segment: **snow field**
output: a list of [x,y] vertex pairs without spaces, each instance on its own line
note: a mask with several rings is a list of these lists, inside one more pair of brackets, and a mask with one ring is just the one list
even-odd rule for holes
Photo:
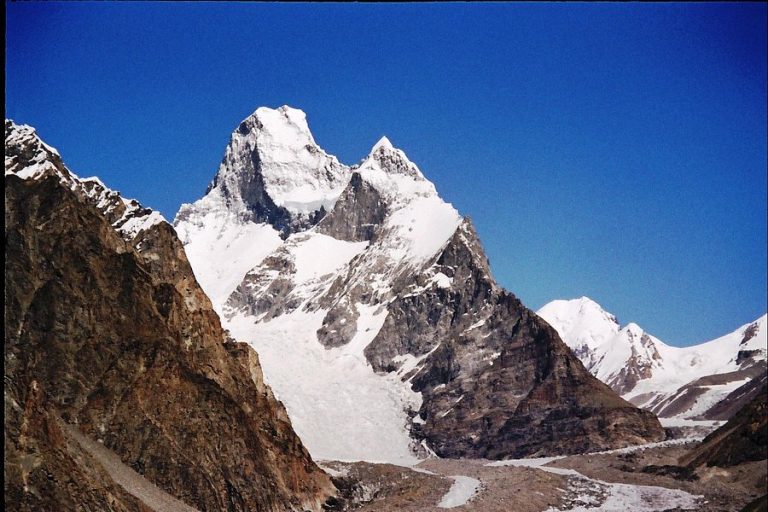
[[211,200],[212,207],[204,212],[191,215],[185,222],[177,223],[175,230],[185,247],[186,254],[195,274],[196,279],[211,300],[216,310],[221,314],[221,308],[229,296],[242,281],[246,273],[282,244],[278,232],[270,225],[241,221],[229,211],[219,208]]
[[481,482],[477,479],[466,476],[455,475],[450,477],[454,479],[454,482],[449,490],[438,504],[438,508],[455,508],[466,504],[477,492],[480,486]]
[[[696,510],[698,502],[704,496],[696,496],[683,491],[661,487],[613,483],[589,478],[575,470],[546,466],[551,462],[564,458],[563,456],[525,459],[515,459],[491,462],[486,466],[508,466],[529,467],[569,477],[569,491],[571,495],[566,499],[576,505],[563,509],[550,508],[545,512],[558,512],[565,510],[572,512],[594,512],[598,510],[602,512],[651,512],[676,508],[684,510]],[[632,449],[650,446],[641,445]]]
[[266,381],[286,407],[294,428],[314,458],[330,460],[383,462],[409,466],[419,462],[410,448],[411,440],[408,434],[406,408],[420,406],[421,397],[393,375],[377,375],[366,361],[363,351],[378,332],[386,317],[386,311],[358,304],[357,334],[350,343],[340,348],[326,349],[317,341],[316,332],[322,323],[325,311],[309,313],[298,311],[256,324],[252,318],[237,316],[225,323],[236,339],[249,342],[259,354]]

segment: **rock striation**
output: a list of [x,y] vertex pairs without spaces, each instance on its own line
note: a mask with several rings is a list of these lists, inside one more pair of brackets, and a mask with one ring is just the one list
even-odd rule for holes
[[[6,121],[5,128],[5,389],[5,506],[12,510],[148,510],[159,493],[161,502],[179,502],[198,510],[262,511],[319,510],[334,490],[327,475],[317,467],[292,428],[287,412],[264,382],[258,356],[249,345],[233,341],[222,328],[208,298],[199,287],[174,229],[158,214],[122,197],[95,179],[81,179],[65,167],[57,152],[43,143],[31,128]],[[130,481],[147,480],[155,490],[153,495],[109,476],[122,463]]]

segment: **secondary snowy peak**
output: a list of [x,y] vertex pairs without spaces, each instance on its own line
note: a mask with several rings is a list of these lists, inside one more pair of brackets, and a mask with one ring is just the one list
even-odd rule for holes
[[5,120],[5,175],[13,175],[26,180],[41,180],[51,175],[100,210],[126,241],[134,241],[139,233],[158,223],[166,222],[161,214],[143,206],[136,200],[123,198],[118,191],[110,189],[98,177],[80,178],[64,164],[57,150],[43,142],[33,127],[26,125],[18,125],[11,120]]
[[373,147],[367,157],[359,164],[351,169],[361,174],[362,179],[374,186],[384,197],[390,200],[419,196],[423,197],[436,196],[437,192],[433,184],[427,180],[417,166],[406,156],[405,152],[393,146],[387,137],[382,137]]
[[620,330],[620,326],[615,316],[607,312],[598,304],[586,296],[572,300],[556,300],[547,304],[536,313],[543,318],[556,329],[563,339],[577,354],[582,349],[592,350],[616,336]]
[[615,316],[607,312],[597,303],[586,297],[571,300],[556,300],[544,306],[536,313],[556,329],[562,338],[593,374],[608,384],[618,393],[623,394],[631,390],[639,380],[648,378],[653,374],[653,369],[661,364],[658,347],[662,342],[646,333],[635,322],[621,327]]
[[702,415],[759,374],[765,368],[766,352],[766,316],[744,325],[727,335],[705,343],[683,348],[670,346],[655,338],[633,323],[620,327],[614,316],[590,299],[584,297],[573,300],[556,300],[541,308],[537,313],[553,326],[590,371],[624,397],[634,403],[648,408],[662,416],[696,417]]

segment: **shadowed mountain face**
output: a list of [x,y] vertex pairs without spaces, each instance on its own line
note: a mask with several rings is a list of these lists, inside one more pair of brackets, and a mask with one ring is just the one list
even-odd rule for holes
[[[502,457],[578,452],[660,440],[664,432],[653,414],[637,409],[591,375],[560,339],[557,332],[496,283],[472,224],[438,196],[436,189],[402,151],[383,137],[360,164],[337,173],[325,173],[330,156],[316,148],[323,160],[302,158],[311,137],[304,122],[301,136],[294,135],[295,119],[305,120],[304,114],[287,106],[276,110],[259,108],[233,136],[213,186],[201,200],[182,207],[175,221],[196,272],[215,294],[214,304],[237,337],[251,341],[264,357],[265,371],[295,420],[298,430],[320,435],[306,444],[326,458],[383,460],[387,446],[361,453],[345,451],[341,437],[351,432],[374,447],[381,431],[367,431],[371,414],[383,419],[378,426],[389,432],[389,448],[412,448],[446,457]],[[237,184],[265,182],[264,193],[282,204],[323,204],[324,216],[314,225],[300,225],[282,242],[277,235],[282,225],[250,216],[262,199],[251,195],[245,206],[227,198],[248,196]],[[231,246],[272,247],[272,251],[221,252],[218,240],[233,240]],[[325,416],[313,409],[315,403],[348,404]],[[290,353],[307,363],[297,369],[285,355]],[[253,148],[258,148],[259,166],[239,164],[252,161]],[[304,381],[311,378],[317,385],[299,393]],[[212,230],[219,217],[233,220]],[[377,409],[370,406],[375,389]],[[221,282],[231,283],[223,294]],[[338,423],[348,426],[342,435]],[[327,372],[335,364],[341,371]]]
[[764,460],[768,459],[768,386],[763,385],[762,389],[755,395],[753,399],[740,410],[725,424],[707,436],[701,444],[685,456],[681,462],[690,466],[697,466],[701,465],[727,467],[747,462]]
[[5,244],[5,505],[12,510],[147,510],[148,496],[111,478],[109,468],[86,448],[96,441],[142,477],[159,488],[156,492],[201,510],[318,510],[333,490],[328,477],[318,469],[292,428],[285,410],[264,383],[257,355],[249,346],[230,340],[196,281],[172,226],[92,179],[82,180],[67,170],[54,150],[44,145],[29,128],[6,123]]

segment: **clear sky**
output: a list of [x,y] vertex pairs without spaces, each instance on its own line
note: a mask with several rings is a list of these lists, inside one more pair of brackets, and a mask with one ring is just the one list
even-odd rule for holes
[[68,165],[81,176],[98,175],[110,186],[172,218],[181,203],[199,199],[214,174],[232,129],[259,106],[290,105],[305,111],[317,143],[349,165],[360,160],[384,133],[416,162],[445,199],[474,220],[498,280],[534,310],[553,299],[589,295],[625,323],[633,321],[670,344],[685,345],[723,335],[766,311],[766,168],[766,4],[466,4],[415,4],[11,3],[6,5],[6,117],[35,126],[46,141],[59,149]]

